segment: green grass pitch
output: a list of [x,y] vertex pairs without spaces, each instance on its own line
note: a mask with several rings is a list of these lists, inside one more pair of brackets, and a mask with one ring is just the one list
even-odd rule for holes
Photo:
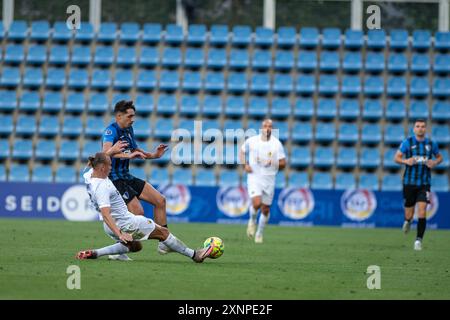
[[[73,257],[78,250],[104,246],[113,243],[104,233],[100,222],[84,223],[57,221],[1,219],[0,224],[0,299],[144,299],[173,300],[196,299],[206,300],[215,299],[296,299],[450,299],[450,231],[426,230],[423,252],[417,252],[412,249],[416,230],[405,236],[400,229],[346,229],[326,227],[315,227],[311,228],[267,226],[263,245],[257,245],[246,238],[244,225],[192,224],[170,224],[170,230],[190,247],[199,247],[208,236],[219,236],[224,240],[225,248],[224,255],[216,260],[208,259],[202,264],[196,264],[186,257],[173,253],[163,257],[156,252],[156,241],[145,241],[143,251],[129,255],[135,260],[131,262],[108,261],[105,257],[98,260],[78,261]],[[367,285],[367,267],[375,264],[381,268],[381,290],[368,290]],[[69,276],[66,272],[69,265],[79,265],[81,272],[81,290],[70,290],[65,286]]]

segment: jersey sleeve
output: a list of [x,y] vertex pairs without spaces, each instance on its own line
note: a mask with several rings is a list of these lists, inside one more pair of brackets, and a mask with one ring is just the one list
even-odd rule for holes
[[286,157],[285,153],[284,148],[281,142],[278,142],[278,160],[285,159]]
[[398,150],[403,154],[407,153],[409,149],[410,148],[408,139],[407,139],[403,141],[400,146]]
[[110,126],[108,126],[103,133],[102,138],[102,142],[103,144],[107,142],[109,142],[113,144],[116,142],[117,142],[117,132],[114,127]]
[[438,146],[438,144],[437,143],[433,141],[432,144],[432,154],[435,156],[439,155],[440,153]]
[[95,194],[97,204],[99,208],[111,207],[110,200],[110,191],[108,186],[106,183],[102,183],[98,188]]

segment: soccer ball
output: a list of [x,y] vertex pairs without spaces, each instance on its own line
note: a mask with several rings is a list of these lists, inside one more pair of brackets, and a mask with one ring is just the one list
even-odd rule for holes
[[212,245],[213,249],[210,255],[210,258],[215,259],[219,258],[223,254],[224,250],[224,245],[222,239],[221,239],[217,237],[211,237],[207,239],[206,239],[203,244],[204,248],[205,248]]

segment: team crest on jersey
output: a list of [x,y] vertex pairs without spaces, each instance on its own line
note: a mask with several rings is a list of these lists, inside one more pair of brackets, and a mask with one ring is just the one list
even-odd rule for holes
[[[426,218],[427,220],[431,220],[435,215],[438,209],[439,205],[439,201],[438,197],[436,193],[432,191],[433,192],[427,192],[427,199],[429,202],[426,208]],[[416,204],[414,215],[414,220],[418,221],[418,207]]]
[[306,218],[313,210],[315,206],[315,202],[314,197],[312,193],[309,189],[304,188],[300,188],[290,187],[283,190],[280,194],[278,200],[278,206],[283,215],[287,217],[292,219],[299,220]]
[[248,210],[250,203],[250,199],[248,193],[244,187],[223,187],[218,190],[216,197],[217,207],[226,215],[233,218],[241,216],[245,214]]
[[177,215],[181,214],[189,207],[191,199],[191,195],[188,187],[184,185],[178,184],[164,184],[160,186],[159,185],[158,190],[166,197],[166,209],[167,213],[173,215]]
[[341,200],[341,209],[344,214],[350,219],[356,221],[363,221],[369,219],[373,214],[377,206],[377,201],[375,196],[373,192],[369,190],[362,189],[358,190],[348,190],[342,195]]
[[127,190],[122,196],[124,200],[128,200],[129,198],[129,194]]
[[105,131],[105,135],[112,135],[112,130],[108,129]]
[[430,151],[431,147],[428,143],[425,147],[426,151]]

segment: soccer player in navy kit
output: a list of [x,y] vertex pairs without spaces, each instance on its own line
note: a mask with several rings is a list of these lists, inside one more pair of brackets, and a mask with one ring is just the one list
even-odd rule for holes
[[[426,227],[426,208],[429,201],[429,197],[431,181],[431,169],[440,164],[443,159],[439,151],[437,144],[425,136],[426,132],[426,121],[422,119],[417,119],[414,124],[414,136],[409,137],[402,142],[396,154],[394,159],[396,163],[407,165],[403,177],[403,192],[405,212],[405,221],[403,225],[403,231],[408,234],[415,210],[416,202],[418,205],[418,217],[417,236],[414,245],[415,250],[422,250],[422,242]],[[432,160],[433,156],[435,156],[436,160]]]
[[[120,193],[126,204],[129,211],[136,215],[144,215],[144,211],[139,199],[143,200],[150,203],[154,206],[154,219],[157,224],[167,228],[166,207],[166,202],[165,197],[152,186],[145,181],[133,176],[129,172],[129,163],[131,159],[155,159],[159,158],[164,154],[168,147],[166,144],[160,144],[154,153],[147,152],[139,148],[136,142],[132,125],[135,120],[135,107],[132,101],[126,101],[122,100],[117,103],[114,110],[115,122],[111,123],[105,130],[102,137],[103,152],[107,152],[118,140],[126,141],[127,147],[122,153],[115,154],[112,158],[112,169],[109,175],[109,178]],[[170,250],[160,242],[158,248],[158,252],[162,254],[168,253]]]

